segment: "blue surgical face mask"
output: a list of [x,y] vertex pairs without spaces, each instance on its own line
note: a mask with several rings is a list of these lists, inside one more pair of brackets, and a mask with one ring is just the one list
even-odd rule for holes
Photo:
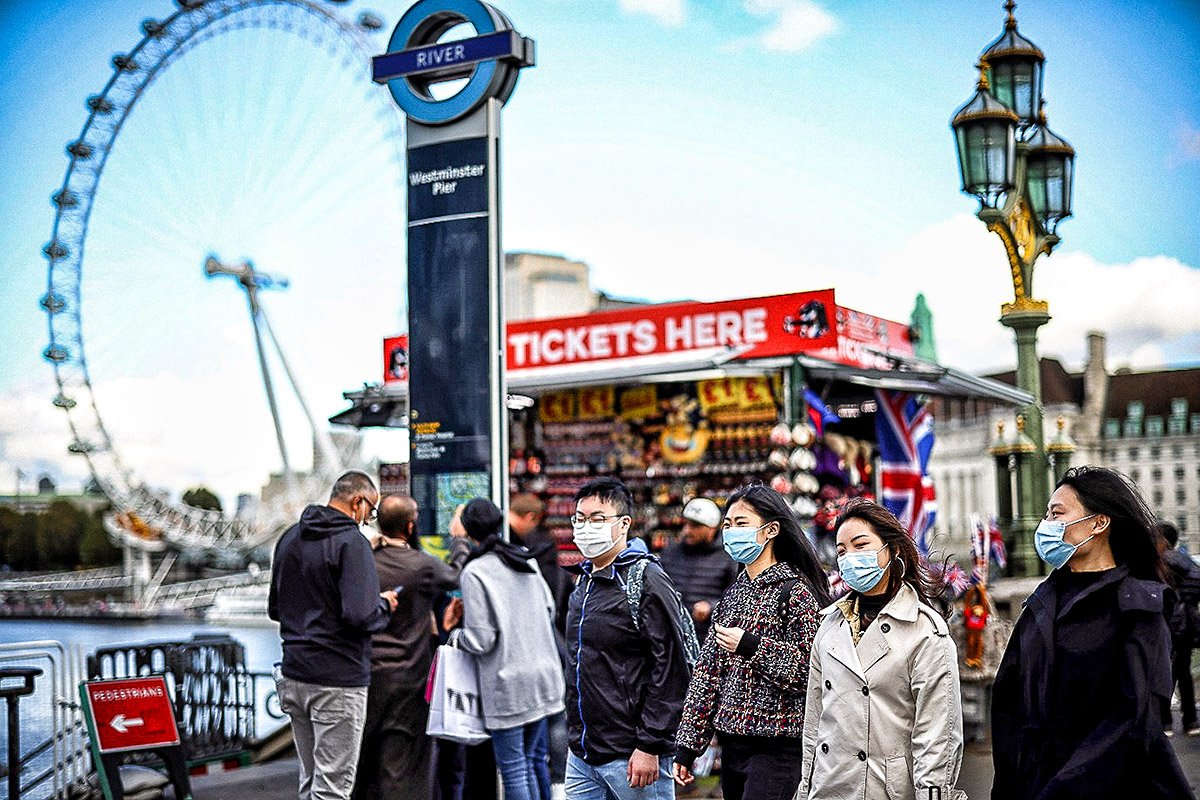
[[1064,539],[1066,528],[1071,525],[1091,518],[1098,515],[1092,514],[1070,522],[1042,520],[1035,531],[1035,548],[1040,558],[1052,567],[1056,569],[1065,565],[1080,547],[1095,537],[1097,533],[1093,534],[1077,544],[1068,543]]
[[755,561],[763,551],[765,544],[757,542],[757,532],[767,525],[756,528],[746,527],[732,527],[724,529],[722,534],[724,549],[731,558],[738,563],[749,564]]
[[841,577],[854,591],[864,594],[876,587],[883,578],[887,565],[881,567],[878,563],[878,553],[887,548],[881,548],[881,550],[846,553],[838,558],[838,567]]

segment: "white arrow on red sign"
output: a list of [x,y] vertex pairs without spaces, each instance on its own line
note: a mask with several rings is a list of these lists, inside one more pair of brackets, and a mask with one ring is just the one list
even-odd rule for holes
[[129,727],[143,726],[144,722],[143,718],[126,718],[124,714],[118,714],[110,721],[109,725],[119,733],[126,733]]

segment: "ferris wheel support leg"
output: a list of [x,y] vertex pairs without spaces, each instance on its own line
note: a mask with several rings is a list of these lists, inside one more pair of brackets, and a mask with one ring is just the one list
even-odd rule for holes
[[257,352],[266,392],[282,460],[285,486],[289,495],[295,494],[295,480],[289,459],[274,389],[268,365],[261,331],[262,313],[253,287],[247,287],[252,322]]
[[[345,469],[340,454],[335,447],[327,427],[318,425],[303,394],[287,359],[271,325],[265,310],[260,309],[260,317],[285,373],[310,427],[316,445],[319,449],[323,462],[332,472],[340,474]],[[317,465],[314,459],[313,474],[317,474]]]

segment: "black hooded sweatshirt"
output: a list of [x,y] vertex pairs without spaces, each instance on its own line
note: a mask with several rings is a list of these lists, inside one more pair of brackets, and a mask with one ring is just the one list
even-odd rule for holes
[[268,617],[279,622],[283,646],[282,674],[287,678],[321,686],[364,687],[370,684],[371,633],[383,630],[390,618],[387,603],[380,595],[372,549],[354,521],[346,514],[330,507],[311,505],[305,509],[299,522],[283,534],[275,549],[268,606]]

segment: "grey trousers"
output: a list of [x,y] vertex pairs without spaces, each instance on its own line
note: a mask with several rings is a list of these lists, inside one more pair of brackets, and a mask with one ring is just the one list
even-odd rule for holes
[[366,714],[368,687],[323,687],[278,676],[276,683],[282,711],[289,715],[300,766],[298,800],[349,800],[353,788]]

